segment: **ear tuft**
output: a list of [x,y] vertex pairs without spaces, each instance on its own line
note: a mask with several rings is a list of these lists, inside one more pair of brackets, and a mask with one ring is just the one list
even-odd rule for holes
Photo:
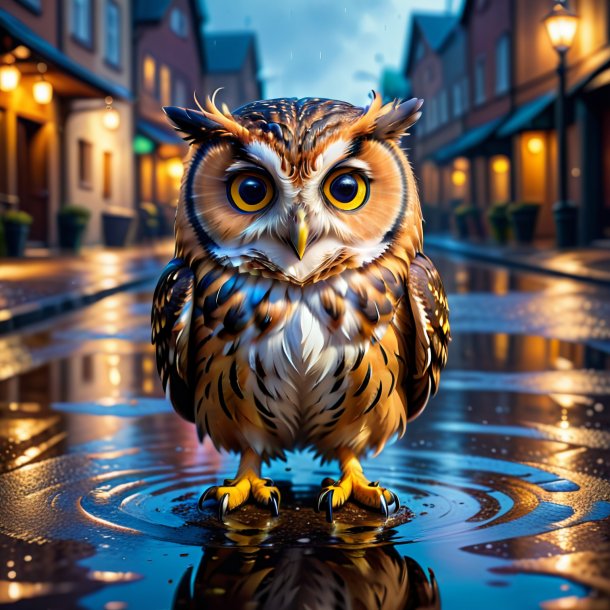
[[388,109],[377,118],[374,134],[378,139],[397,139],[403,136],[410,127],[415,124],[422,114],[420,110],[423,104],[423,99],[414,98],[400,102],[396,101],[386,105],[382,110]]
[[217,130],[221,127],[216,123],[208,118],[200,111],[178,107],[168,106],[162,108],[168,118],[174,125],[175,129],[185,134],[184,139],[188,141],[197,141],[202,139],[204,132],[209,131]]

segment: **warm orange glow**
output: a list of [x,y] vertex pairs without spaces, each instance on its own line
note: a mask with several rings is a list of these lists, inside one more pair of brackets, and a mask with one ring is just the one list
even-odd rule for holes
[[493,159],[492,164],[492,169],[494,173],[499,174],[505,174],[509,172],[510,166],[510,162],[506,157],[502,156],[498,156]]
[[38,80],[33,85],[33,96],[35,101],[40,104],[48,104],[52,101],[53,97],[53,88],[50,82],[43,80]]
[[469,161],[467,158],[463,157],[459,157],[454,160],[453,165],[454,169],[459,170],[467,171],[469,167]]
[[0,67],[0,91],[9,92],[15,90],[19,84],[21,76],[21,74],[17,67],[13,65],[4,65]]
[[178,157],[167,160],[167,169],[168,175],[172,178],[177,180],[181,178],[184,170],[183,161]]
[[451,178],[453,185],[458,186],[463,186],[466,182],[467,177],[466,172],[462,170],[457,169],[452,172]]
[[566,8],[565,2],[557,1],[550,14],[545,17],[544,22],[551,43],[558,52],[567,52],[571,47],[573,43],[578,23],[578,16],[573,12]]
[[120,122],[120,114],[116,109],[111,107],[107,107],[104,113],[103,123],[106,128],[110,130],[115,130],[119,128]]
[[19,45],[12,51],[12,55],[17,58],[23,60],[27,59],[30,57],[31,53],[29,48],[23,45]]
[[543,140],[539,137],[530,137],[527,143],[527,148],[530,153],[536,155],[542,152],[544,148],[544,144]]

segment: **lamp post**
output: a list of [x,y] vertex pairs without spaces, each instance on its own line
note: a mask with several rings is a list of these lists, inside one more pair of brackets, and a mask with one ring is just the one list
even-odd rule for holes
[[578,211],[575,205],[568,200],[567,135],[565,114],[566,64],[566,55],[573,43],[578,23],[578,16],[568,8],[568,0],[557,0],[551,11],[543,20],[550,40],[559,57],[557,70],[558,76],[558,93],[556,103],[556,115],[558,170],[558,200],[553,207],[557,233],[556,242],[559,248],[571,247],[576,245]]

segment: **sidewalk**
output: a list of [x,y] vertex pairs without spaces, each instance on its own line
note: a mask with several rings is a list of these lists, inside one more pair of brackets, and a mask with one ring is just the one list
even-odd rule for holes
[[140,245],[127,248],[113,249],[98,247],[85,249],[80,256],[60,255],[43,256],[44,251],[33,251],[34,255],[21,259],[0,259],[0,333],[4,333],[27,324],[95,301],[116,292],[132,286],[154,280],[159,274],[164,264],[172,257],[174,244],[173,239],[150,245]]
[[457,239],[451,235],[431,233],[425,236],[424,242],[426,250],[439,250],[460,255],[464,257],[535,272],[544,273],[592,283],[610,286],[610,248],[582,248],[566,250],[558,250],[533,246],[506,245],[502,246],[493,243],[477,242]]

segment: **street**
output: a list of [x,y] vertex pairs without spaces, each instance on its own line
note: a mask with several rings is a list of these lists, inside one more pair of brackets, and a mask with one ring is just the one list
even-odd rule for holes
[[366,474],[397,492],[404,507],[384,524],[380,516],[350,504],[336,512],[333,526],[312,508],[323,478],[338,476],[337,464],[319,465],[307,454],[294,454],[264,470],[282,490],[282,504],[278,520],[254,505],[230,514],[226,527],[217,522],[213,506],[200,515],[195,504],[202,490],[234,474],[237,459],[217,453],[209,441],[199,446],[194,427],[178,417],[163,396],[150,343],[150,304],[154,283],[111,295],[89,306],[0,337],[0,558],[0,603],[29,610],[83,608],[91,609],[302,608],[465,608],[610,609],[610,289],[541,274],[523,273],[457,258],[427,250],[439,269],[449,296],[453,340],[439,392],[419,419],[411,424],[405,437],[365,463]]

